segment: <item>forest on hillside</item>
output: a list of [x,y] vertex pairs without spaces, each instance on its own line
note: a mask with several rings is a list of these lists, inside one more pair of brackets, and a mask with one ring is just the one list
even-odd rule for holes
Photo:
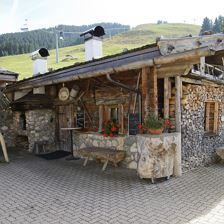
[[55,27],[46,29],[40,29],[31,31],[5,34],[0,35],[0,57],[3,56],[14,55],[19,54],[30,53],[42,47],[49,49],[54,49],[56,45],[56,37],[55,32],[59,36],[63,36],[63,40],[59,40],[59,47],[63,47],[75,45],[83,43],[83,38],[80,38],[80,33],[81,33],[98,25],[100,25],[104,27],[106,33],[106,37],[113,36],[119,33],[130,30],[130,26],[116,23],[98,23],[96,24],[77,26],[59,25]]

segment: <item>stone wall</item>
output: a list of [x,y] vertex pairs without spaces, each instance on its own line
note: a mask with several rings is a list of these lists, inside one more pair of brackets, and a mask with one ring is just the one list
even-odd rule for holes
[[[220,87],[192,85],[188,84],[188,85],[183,86],[183,97],[185,98],[184,103],[182,106],[182,159],[183,169],[186,170],[194,168],[198,166],[209,164],[216,160],[215,148],[219,146],[224,145],[224,124],[221,119],[224,114],[223,106],[224,100],[224,88]],[[218,134],[212,136],[206,135],[204,130],[205,122],[205,101],[219,101],[219,113]]]
[[125,150],[126,152],[126,158],[123,164],[125,167],[133,169],[137,169],[137,164],[139,156],[138,157],[137,147],[136,136],[126,136],[122,135],[113,137],[105,137],[104,138],[102,134],[94,133],[74,133],[74,142],[73,149],[89,147],[93,146],[98,147],[102,147],[115,148],[118,150]]
[[[115,148],[118,150],[124,150],[126,153],[126,157],[122,164],[126,167],[132,169],[137,169],[140,158],[145,155],[145,151],[139,146],[139,138],[142,144],[142,138],[147,146],[149,142],[155,145],[158,145],[158,138],[160,141],[159,143],[164,150],[171,152],[170,148],[174,147],[173,155],[179,150],[179,155],[180,153],[179,141],[180,137],[177,133],[163,134],[161,136],[143,135],[130,136],[122,135],[116,136],[111,138],[109,137],[105,137],[101,134],[95,133],[82,133],[78,133],[74,133],[74,142],[73,149],[96,146],[94,147],[102,147]],[[164,154],[162,149],[158,154]],[[144,150],[149,150],[146,146]],[[154,150],[152,147],[150,150]],[[178,147],[178,150],[175,149]],[[174,146],[175,143],[175,148]],[[180,163],[180,158],[179,161]],[[154,165],[154,160],[153,163]]]
[[181,135],[180,133],[164,133],[161,135],[137,135],[137,143],[139,156],[138,169],[137,167],[138,175],[142,178],[153,178],[168,177],[172,175],[181,176],[181,145],[180,141]]
[[33,151],[34,143],[40,141],[45,141],[49,144],[47,146],[54,145],[55,141],[55,113],[51,110],[43,109],[41,110],[31,110],[26,112],[26,120],[27,124],[26,124],[28,140],[29,142],[29,151]]
[[16,130],[14,126],[15,123],[14,120],[13,112],[11,110],[7,110],[3,111],[4,110],[0,111],[0,130],[4,137],[6,144],[7,147],[11,147],[15,146],[15,142]]
[[[34,143],[37,141],[48,141],[49,150],[51,149],[50,146],[55,144],[55,113],[51,110],[41,109],[43,110],[33,110],[24,112],[12,111],[9,110],[0,112],[0,130],[2,133],[6,142],[7,147],[13,147],[17,146],[18,148],[17,142],[18,136],[24,136],[28,138],[29,147],[29,151],[33,151]],[[21,119],[21,114],[25,114],[26,124],[25,128],[22,128]],[[25,144],[24,147],[26,149]]]

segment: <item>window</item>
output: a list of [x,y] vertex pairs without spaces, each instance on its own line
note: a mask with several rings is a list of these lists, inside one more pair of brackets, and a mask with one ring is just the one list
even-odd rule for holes
[[99,110],[99,129],[100,131],[103,125],[103,122],[109,120],[113,121],[117,123],[121,126],[120,131],[122,134],[124,130],[124,111],[122,103],[117,105],[100,105]]
[[114,122],[119,123],[119,108],[115,107],[117,108],[112,107],[111,109],[110,107],[110,116],[109,114],[110,120],[112,120]]
[[205,132],[209,134],[216,134],[218,131],[218,116],[219,106],[218,102],[206,102],[205,105]]
[[19,125],[22,130],[26,130],[26,117],[25,113],[21,113],[19,121]]

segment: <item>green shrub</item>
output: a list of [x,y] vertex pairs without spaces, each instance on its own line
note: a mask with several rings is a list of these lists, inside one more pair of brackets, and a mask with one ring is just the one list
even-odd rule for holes
[[145,128],[158,129],[164,128],[164,120],[160,118],[158,118],[158,116],[153,113],[149,113],[146,117],[144,122],[144,126]]

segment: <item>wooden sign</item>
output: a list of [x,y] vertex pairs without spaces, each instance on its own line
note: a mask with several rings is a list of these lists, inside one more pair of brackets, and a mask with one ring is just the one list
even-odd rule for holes
[[76,121],[76,127],[79,127],[84,128],[85,126],[85,113],[83,112],[79,112],[78,114],[77,112]]
[[139,133],[138,126],[139,122],[140,124],[139,118],[139,114],[137,113],[130,113],[128,119],[128,127],[129,135],[135,135]]

